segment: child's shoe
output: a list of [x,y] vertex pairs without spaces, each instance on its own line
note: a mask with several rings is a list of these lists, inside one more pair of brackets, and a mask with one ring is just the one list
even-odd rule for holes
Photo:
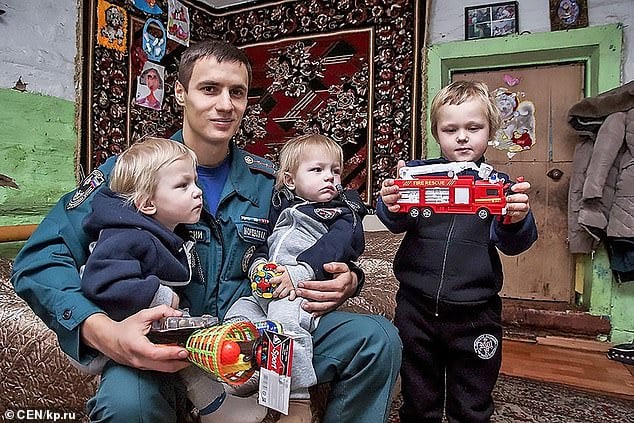
[[197,410],[201,417],[208,414],[211,414],[221,408],[226,399],[227,395],[224,390],[223,384],[213,379],[206,373],[200,369],[194,366],[190,366],[178,372],[187,390],[187,396]]
[[628,343],[616,345],[609,349],[607,353],[608,358],[617,361],[630,365],[634,365],[634,343]]
[[236,423],[259,423],[263,421],[267,414],[268,410],[267,408],[258,404],[258,398],[257,394],[250,397],[243,398],[231,395],[227,395],[225,400],[221,407],[213,413],[206,415],[200,415],[200,419],[201,423],[225,423],[229,422]]
[[248,397],[258,392],[259,388],[259,371],[256,371],[247,381],[242,384],[238,385],[231,385],[225,384],[224,387],[226,393],[232,395],[240,397]]

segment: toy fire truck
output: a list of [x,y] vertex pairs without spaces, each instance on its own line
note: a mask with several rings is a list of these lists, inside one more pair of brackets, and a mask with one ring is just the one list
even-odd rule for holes
[[[404,167],[400,169],[399,178],[395,180],[395,185],[399,186],[399,192],[401,197],[398,202],[400,206],[400,212],[406,213],[415,218],[419,216],[428,218],[437,213],[475,214],[482,219],[487,219],[489,215],[506,215],[506,194],[509,187],[508,181],[501,179],[491,166],[484,163],[479,166],[472,162],[453,162],[410,167]],[[466,169],[476,170],[481,179],[477,181],[473,175],[459,175]]]

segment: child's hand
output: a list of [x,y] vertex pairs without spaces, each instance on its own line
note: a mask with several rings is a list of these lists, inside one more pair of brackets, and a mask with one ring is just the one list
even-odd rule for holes
[[289,295],[289,300],[292,301],[296,298],[295,288],[292,283],[290,276],[286,271],[285,266],[277,266],[275,270],[278,272],[282,273],[282,275],[274,277],[271,281],[278,284],[277,287],[273,293],[273,298],[284,298]]
[[170,306],[174,309],[178,309],[180,301],[179,296],[175,293],[173,293],[172,301]]
[[522,221],[527,215],[530,209],[529,198],[527,192],[530,188],[530,183],[525,181],[513,184],[510,189],[513,193],[507,196],[507,213],[504,220],[508,223],[514,223]]
[[[381,198],[383,202],[386,206],[389,211],[394,213],[400,211],[400,205],[396,203],[400,199],[400,195],[398,186],[394,185],[394,179],[387,179],[383,181],[382,186],[380,192]],[[396,173],[398,177],[398,175],[401,167],[405,166],[405,162],[403,160],[399,160],[397,166]]]

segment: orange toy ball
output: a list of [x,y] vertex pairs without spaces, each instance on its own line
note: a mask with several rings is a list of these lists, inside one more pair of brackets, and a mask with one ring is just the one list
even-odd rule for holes
[[224,341],[222,345],[221,350],[220,360],[223,365],[228,365],[235,364],[238,360],[240,353],[240,347],[237,342],[231,341]]

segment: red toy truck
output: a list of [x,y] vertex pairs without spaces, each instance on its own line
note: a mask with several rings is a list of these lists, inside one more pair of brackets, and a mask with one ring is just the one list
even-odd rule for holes
[[[395,179],[395,185],[399,186],[399,192],[401,196],[398,202],[400,206],[400,212],[407,213],[412,217],[422,216],[428,218],[437,213],[476,214],[482,219],[486,219],[490,214],[497,215],[506,215],[506,193],[509,185],[506,181],[497,179],[497,174],[490,165],[483,164],[478,167],[474,162],[457,162],[444,164],[435,164],[413,167],[402,167],[399,173],[400,179]],[[475,180],[474,176],[460,176],[459,173],[467,169],[477,170],[482,180]],[[447,176],[441,175],[445,172]]]

